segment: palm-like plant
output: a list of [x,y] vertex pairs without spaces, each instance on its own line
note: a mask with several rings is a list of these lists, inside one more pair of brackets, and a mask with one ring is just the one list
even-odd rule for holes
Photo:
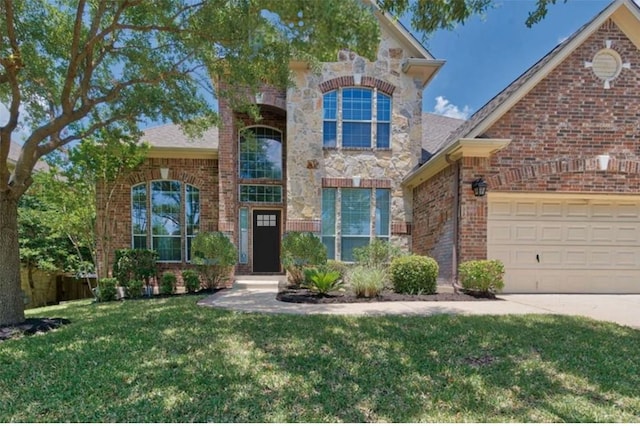
[[321,295],[327,295],[329,292],[339,290],[343,284],[340,278],[340,272],[328,270],[320,270],[313,268],[309,268],[304,271],[305,275],[305,282],[304,287],[308,288],[311,291]]

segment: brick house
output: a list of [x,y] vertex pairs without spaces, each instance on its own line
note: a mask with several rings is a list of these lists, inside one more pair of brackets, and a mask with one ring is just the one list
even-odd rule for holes
[[[413,252],[433,256],[439,262],[442,280],[453,281],[460,261],[498,257],[506,263],[507,292],[640,292],[640,152],[638,146],[640,107],[640,9],[630,0],[616,0],[576,33],[554,49],[465,122],[422,113],[422,91],[444,62],[433,58],[397,21],[379,13],[381,43],[373,63],[352,52],[340,52],[335,62],[323,64],[320,73],[313,73],[304,63],[290,63],[296,85],[285,92],[266,88],[254,96],[263,118],[258,124],[231,109],[224,99],[218,100],[222,126],[209,132],[200,140],[190,141],[172,124],[147,130],[145,138],[153,147],[146,164],[121,183],[115,208],[118,222],[113,247],[149,247],[159,251],[163,270],[188,268],[190,239],[199,230],[218,230],[227,233],[240,252],[235,274],[281,274],[280,239],[288,231],[312,231],[322,238],[332,259],[352,261],[353,249],[380,237]],[[487,196],[476,197],[472,189],[472,182],[487,184]]]
[[[640,287],[640,10],[632,1],[617,0],[543,58],[495,97],[445,140],[442,147],[424,164],[405,178],[404,185],[413,189],[413,251],[432,255],[442,264],[452,264],[441,272],[445,278],[455,279],[455,264],[465,260],[491,258],[501,259],[506,265],[506,292],[540,292],[639,293]],[[487,186],[487,196],[475,197],[472,186],[480,178]]]

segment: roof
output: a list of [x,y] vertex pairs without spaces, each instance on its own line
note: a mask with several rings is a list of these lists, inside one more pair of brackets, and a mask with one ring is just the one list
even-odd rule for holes
[[218,149],[218,127],[213,127],[204,132],[200,138],[191,138],[184,133],[178,125],[174,124],[167,124],[145,129],[141,140],[147,142],[153,148],[167,148],[178,149],[182,148],[193,149]]
[[640,8],[631,0],[615,0],[592,19],[556,47],[521,75],[480,109],[462,126],[455,132],[450,135],[442,146],[446,148],[462,138],[472,138],[480,136],[512,106],[523,97],[540,81],[579,46],[621,7],[625,6],[637,16],[640,12]]
[[423,113],[422,118],[422,148],[430,154],[437,152],[447,140],[448,136],[464,123],[465,123],[465,120],[429,113]]

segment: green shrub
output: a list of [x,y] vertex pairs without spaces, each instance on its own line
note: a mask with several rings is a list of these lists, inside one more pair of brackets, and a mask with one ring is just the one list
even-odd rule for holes
[[192,249],[193,257],[192,262],[204,280],[204,287],[210,289],[217,288],[230,277],[237,260],[237,251],[235,247],[228,237],[221,232],[201,232],[192,240]]
[[175,290],[177,279],[175,274],[171,272],[165,272],[162,276],[159,290],[161,294],[165,295],[172,294]]
[[137,298],[141,297],[142,293],[142,290],[144,286],[144,282],[142,280],[138,280],[134,279],[129,281],[126,287],[127,296],[131,298]]
[[104,278],[100,279],[97,287],[96,296],[98,302],[104,302],[116,300],[117,291],[116,288],[118,281],[116,278]]
[[393,245],[388,241],[376,238],[369,245],[362,247],[356,247],[353,251],[356,262],[371,267],[385,267],[389,265],[393,259],[401,255],[401,249]]
[[332,291],[339,290],[342,286],[342,282],[340,279],[340,273],[336,271],[331,271],[324,269],[309,268],[304,270],[305,279],[304,286],[313,292],[321,295],[325,295]]
[[324,265],[327,260],[327,255],[326,248],[319,237],[312,233],[308,232],[289,232],[282,238],[282,263],[288,274],[288,281],[295,286],[300,286],[305,280],[304,269],[310,267]]
[[386,270],[381,267],[370,267],[362,265],[358,265],[351,269],[348,275],[348,283],[352,290],[353,290],[357,297],[364,297],[369,298],[376,297],[381,294],[384,289],[388,279]]
[[200,289],[200,277],[197,271],[189,269],[182,271],[183,282],[187,292],[190,293],[194,292]]
[[349,270],[349,265],[343,262],[331,259],[332,260],[327,260],[327,262],[324,267],[326,270],[331,271],[335,271],[340,273],[340,278],[344,280],[347,275]]
[[413,255],[405,255],[394,259],[391,263],[390,268],[390,272],[391,278],[395,292],[409,294],[434,294],[436,291],[438,272],[438,263],[433,259],[425,256]]
[[158,255],[156,251],[144,249],[123,249],[115,251],[115,259],[113,269],[113,275],[117,279],[121,286],[126,287],[131,280],[144,280],[146,286],[149,286],[151,277],[157,276],[157,263]]
[[459,266],[459,280],[464,290],[493,294],[502,290],[504,286],[503,278],[505,271],[503,263],[498,260],[474,260],[461,263]]

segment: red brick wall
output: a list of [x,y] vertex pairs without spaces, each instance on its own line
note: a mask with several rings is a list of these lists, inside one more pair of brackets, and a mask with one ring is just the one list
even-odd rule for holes
[[[218,217],[218,160],[206,159],[170,159],[148,158],[137,170],[120,180],[116,187],[111,203],[109,221],[111,248],[108,265],[110,270],[113,262],[113,253],[116,249],[131,248],[131,186],[160,178],[160,168],[165,167],[169,169],[168,179],[196,186],[200,191],[201,216],[200,221],[200,231],[217,231]],[[160,271],[171,270],[179,277],[181,270],[190,267],[185,263],[159,263]],[[99,209],[97,213],[100,218],[104,217],[104,212]],[[103,196],[99,192],[98,197]]]
[[[512,139],[511,144],[488,159],[468,158],[461,159],[461,188],[459,242],[460,248],[459,261],[486,258],[487,197],[474,197],[471,187],[472,180],[482,176],[488,183],[488,191],[547,192],[640,193],[640,54],[638,50],[610,20],[600,28],[493,125],[483,137]],[[445,188],[453,178],[446,170],[414,190],[414,250],[425,254],[447,251],[449,242],[441,242],[447,223],[438,220],[452,199],[438,192],[440,188]],[[606,39],[613,41],[612,48],[620,54],[622,61],[631,63],[631,69],[624,69],[608,90],[603,88],[603,84],[584,63],[591,60],[598,51],[604,48]],[[609,154],[612,158],[607,172],[598,171],[596,155]]]

